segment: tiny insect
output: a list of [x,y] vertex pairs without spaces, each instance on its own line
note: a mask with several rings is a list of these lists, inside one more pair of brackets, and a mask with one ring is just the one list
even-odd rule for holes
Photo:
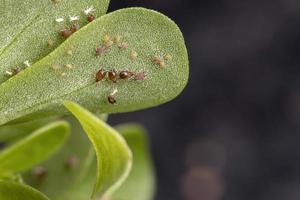
[[71,26],[70,30],[73,34],[74,33],[80,29],[80,25],[77,23],[73,23]]
[[107,99],[110,104],[115,104],[116,102],[116,100],[114,96],[112,95],[108,95]]
[[72,69],[73,68],[72,64],[66,64],[63,66],[69,69]]
[[115,42],[113,43],[119,44],[122,38],[120,35],[116,35],[118,36],[115,36],[113,40]]
[[37,181],[42,181],[44,178],[45,180],[45,178],[47,174],[47,172],[45,168],[41,166],[37,166],[39,167],[35,167],[32,171],[32,174]]
[[106,46],[102,45],[100,46],[95,49],[97,57],[98,56],[99,56],[103,54],[103,52],[108,48]]
[[116,71],[114,70],[112,70],[108,72],[108,77],[112,82],[116,83],[118,78],[118,75]]
[[6,71],[6,74],[10,76],[12,76],[17,75],[20,71],[21,73],[21,68],[17,66],[18,67],[16,67],[9,71]]
[[166,54],[164,58],[166,59],[164,60],[168,60],[167,61],[172,59],[172,55],[170,54]]
[[134,75],[134,80],[144,80],[146,76],[144,72],[139,72]]
[[78,164],[78,157],[74,155],[73,155],[69,157],[68,157],[66,161],[65,160],[65,164],[66,168],[70,170],[76,168]]
[[53,47],[54,44],[53,40],[49,38],[47,42],[47,46],[49,47]]
[[98,82],[102,80],[106,77],[107,72],[102,69],[100,69],[96,74],[96,82]]
[[116,103],[115,94],[119,91],[115,88],[108,96],[107,99],[110,104],[115,104]]
[[91,14],[87,16],[88,23],[89,22],[91,22],[95,20],[95,16]]
[[127,49],[128,48],[128,44],[125,42],[121,42],[123,43],[118,44],[118,47],[121,49]]
[[72,32],[71,30],[65,29],[64,31],[63,29],[60,33],[62,37],[67,38],[70,36],[71,36]]
[[131,60],[136,60],[138,56],[138,53],[134,51],[132,51],[130,56]]
[[161,67],[159,68],[164,68],[165,66],[165,61],[163,60],[164,59],[159,56],[154,56],[153,61],[154,63],[159,65]]
[[126,80],[132,77],[133,75],[133,73],[127,70],[122,70],[124,71],[120,71],[119,74],[119,78],[121,79],[125,79]]

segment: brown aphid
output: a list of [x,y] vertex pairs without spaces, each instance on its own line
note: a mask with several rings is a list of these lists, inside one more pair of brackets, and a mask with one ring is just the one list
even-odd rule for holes
[[144,72],[139,72],[134,75],[134,80],[145,80],[146,75],[145,74]]
[[107,72],[102,69],[100,69],[96,74],[96,82],[98,82],[102,80],[106,77],[107,73]]
[[63,38],[69,38],[67,37],[71,36],[72,32],[71,30],[65,29],[66,30],[62,30],[60,33]]
[[161,69],[165,68],[166,64],[165,65],[165,61],[163,61],[159,63],[159,65]]
[[77,167],[78,163],[78,157],[74,155],[73,155],[69,157],[68,157],[66,161],[65,162],[65,167],[69,170],[71,170]]
[[115,104],[116,102],[116,100],[114,96],[110,94],[111,95],[108,95],[107,99],[110,104]]
[[88,23],[89,22],[91,22],[95,20],[95,16],[90,14],[90,15],[87,16]]
[[80,25],[77,23],[73,23],[71,26],[70,30],[73,34],[74,33],[80,29]]
[[119,74],[119,78],[121,79],[125,79],[126,80],[132,77],[133,75],[133,73],[127,70],[122,70],[124,71],[120,71]]
[[47,42],[47,46],[49,47],[53,47],[54,44],[53,40],[49,38]]
[[97,57],[98,56],[99,56],[103,54],[103,52],[108,48],[106,46],[102,45],[100,46],[95,49]]
[[40,166],[33,168],[32,173],[32,174],[37,181],[41,181],[44,180],[47,174],[47,172],[45,168],[41,166]]
[[125,42],[121,42],[123,43],[118,44],[118,47],[121,49],[127,49],[128,48],[128,44]]
[[118,76],[117,72],[114,70],[112,70],[108,72],[108,76],[109,80],[110,80],[115,83],[117,82]]

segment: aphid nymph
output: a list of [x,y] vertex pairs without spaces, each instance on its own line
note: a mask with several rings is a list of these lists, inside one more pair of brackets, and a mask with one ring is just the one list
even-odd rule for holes
[[128,48],[128,44],[125,42],[121,42],[123,43],[118,44],[118,47],[121,49],[127,49]]
[[65,29],[60,32],[60,33],[62,37],[67,38],[70,36],[71,36],[72,32],[71,30]]
[[88,23],[89,22],[91,22],[95,20],[95,16],[91,14],[87,16]]
[[135,80],[144,80],[146,75],[145,74],[144,72],[139,72],[135,74],[134,77]]
[[100,69],[96,74],[96,82],[98,82],[102,80],[106,77],[107,72],[102,69]]
[[99,56],[108,48],[106,46],[102,45],[100,46],[95,49],[97,57],[98,56]]
[[80,29],[80,25],[77,23],[73,23],[71,26],[70,31],[73,33],[79,30]]
[[138,53],[134,51],[132,51],[130,56],[131,60],[136,60],[138,56]]
[[46,169],[44,167],[40,166],[34,168],[33,167],[32,174],[37,181],[41,181],[46,177],[47,173]]
[[73,155],[69,157],[68,157],[65,163],[66,168],[69,170],[74,169],[78,164],[78,160],[77,156]]
[[116,71],[114,70],[112,70],[108,72],[108,77],[112,82],[116,83],[118,78],[118,75]]
[[120,79],[125,79],[125,80],[130,78],[131,76],[132,78],[133,73],[128,71],[129,70],[122,70],[124,71],[120,71],[119,75]]

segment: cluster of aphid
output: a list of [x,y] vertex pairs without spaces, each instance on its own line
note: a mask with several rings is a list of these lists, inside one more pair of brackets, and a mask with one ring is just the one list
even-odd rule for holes
[[60,75],[61,76],[65,76],[66,74],[66,70],[69,70],[73,68],[73,65],[71,64],[64,64],[63,67],[61,65],[57,64],[52,64],[51,67],[51,69],[53,69],[55,73]]
[[166,66],[166,61],[168,61],[172,59],[172,56],[169,54],[164,55],[166,56],[154,56],[152,61],[154,61],[152,62],[156,64],[162,69],[164,69]]
[[[80,26],[78,22],[80,18],[80,16],[69,16],[69,20],[71,24],[70,27],[64,28],[64,29],[60,31],[60,35],[64,38],[68,38],[69,37],[74,33],[80,29]],[[95,18],[96,17],[92,14],[95,10],[93,6],[91,6],[83,11],[83,12],[85,15],[88,22],[92,22]],[[59,23],[64,22],[64,18],[62,17],[58,18],[55,21]]]
[[[143,72],[134,72],[127,70],[123,70],[119,71],[113,70],[106,71],[102,69],[100,69],[96,74],[95,80],[97,81],[95,82],[103,81],[101,80],[107,79],[111,81],[115,84],[119,80],[130,80],[128,79],[137,80],[144,80],[145,78],[145,73]],[[118,91],[115,87],[115,85],[113,85],[113,89],[109,94],[107,97],[108,102],[112,104],[116,104],[116,100],[115,96]]]
[[17,66],[13,68],[10,70],[6,71],[6,73],[8,76],[12,76],[16,75],[22,71],[24,69],[31,66],[31,65],[27,59],[24,63],[23,61],[24,66],[23,67]]
[[[115,44],[121,49],[126,49],[128,48],[128,44],[126,42],[122,42],[122,37],[120,36],[119,35],[112,38],[108,35],[106,34],[103,38],[102,44],[99,45],[95,50],[96,56],[100,56],[114,44]],[[137,58],[137,53],[135,53],[136,55]]]
[[[46,178],[47,174],[47,169],[45,167],[41,166],[38,166],[32,169],[32,174],[35,180],[39,182],[43,181]],[[78,165],[78,163],[79,161],[77,156],[73,155],[70,155],[65,161],[65,166],[66,170],[71,170],[75,169]]]

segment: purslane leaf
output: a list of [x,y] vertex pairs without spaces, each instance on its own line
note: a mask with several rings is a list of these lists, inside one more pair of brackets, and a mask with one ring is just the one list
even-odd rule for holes
[[96,153],[97,159],[97,177],[92,196],[93,197],[100,195],[106,196],[109,195],[117,189],[124,181],[127,177],[129,173],[132,166],[132,153],[129,148],[125,140],[120,136],[118,132],[101,120],[82,107],[75,103],[68,101],[67,100],[64,104],[71,113],[78,119],[89,138],[93,145]]
[[129,176],[119,189],[114,193],[112,195],[112,199],[145,200],[153,200],[155,192],[155,175],[151,158],[150,153],[148,141],[144,128],[139,125],[135,124],[123,124],[114,128],[120,132],[127,142],[133,154],[133,166]]
[[65,122],[56,122],[39,129],[27,137],[20,141],[4,149],[0,153],[0,177],[3,176],[3,177],[26,171],[34,166],[50,157],[52,155],[62,146],[69,135],[69,125]]
[[[28,120],[39,117],[67,113],[62,104],[63,100],[75,101],[92,111],[99,110],[103,113],[127,112],[159,105],[176,97],[183,89],[187,83],[189,70],[187,52],[182,34],[176,24],[165,16],[157,12],[141,8],[131,8],[117,11],[106,15],[99,18],[78,31],[49,55],[32,66],[0,85],[0,124],[4,124],[12,120]],[[107,76],[100,80],[105,71],[115,70],[120,77],[114,84]],[[120,71],[125,71],[130,78],[121,80]],[[95,81],[96,74],[100,69],[104,71],[97,76],[99,83]],[[72,55],[65,54],[72,47]]]
[[[15,74],[14,69],[18,68],[23,69],[27,67],[28,63],[34,63],[51,52],[66,39],[60,35],[60,31],[71,28],[70,27],[75,23],[81,27],[88,24],[87,15],[93,15],[94,17],[98,17],[106,13],[109,4],[109,0],[87,0],[83,1],[73,0],[18,0],[1,0],[1,9],[0,26],[0,83],[6,80],[10,77],[9,73]],[[70,23],[70,17],[79,17],[79,19]],[[83,11],[87,12],[90,7],[92,11],[86,15]]]
[[96,178],[96,170],[97,168],[96,157],[93,146],[91,144],[86,134],[85,134],[77,120],[70,116],[65,119],[71,126],[71,135],[62,149],[48,160],[38,165],[46,170],[47,174],[42,180],[38,180],[33,173],[29,172],[23,174],[25,182],[47,195],[52,200],[64,200],[68,199],[77,200],[86,200],[90,198]]
[[49,200],[45,195],[38,191],[26,185],[13,182],[5,181],[0,181],[0,199],[3,200]]
[[10,143],[15,142],[20,139],[30,134],[34,131],[41,127],[46,125],[55,120],[57,118],[50,117],[52,118],[45,118],[37,120],[30,121],[25,123],[15,124],[4,126],[0,127],[0,143]]

